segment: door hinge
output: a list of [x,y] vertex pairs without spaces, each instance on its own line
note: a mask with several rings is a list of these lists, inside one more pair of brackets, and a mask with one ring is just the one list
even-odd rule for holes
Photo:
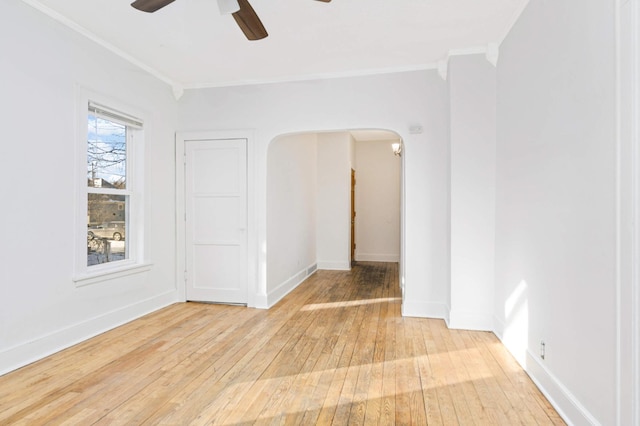
[[184,272],[184,281],[186,282],[187,280],[188,274],[186,269]]

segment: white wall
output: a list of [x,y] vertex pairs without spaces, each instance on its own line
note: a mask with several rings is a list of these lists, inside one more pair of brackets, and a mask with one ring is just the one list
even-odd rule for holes
[[372,141],[356,143],[349,132],[312,133],[278,136],[268,147],[267,162],[267,306],[271,306],[308,276],[315,268],[345,270],[350,269],[350,169],[358,162],[358,187],[356,204],[359,215],[360,246],[370,249],[358,260],[399,261],[400,177],[400,159],[392,154],[389,141]]
[[400,192],[401,158],[394,155],[391,148],[391,142],[399,142],[395,140],[356,141],[356,187],[355,198],[356,220],[356,260],[369,261],[398,262],[400,258]]
[[317,243],[318,269],[350,270],[350,216],[351,148],[353,141],[351,136],[348,132],[318,133],[318,149],[317,223]]
[[618,329],[618,405],[619,409],[618,424],[640,424],[640,230],[638,218],[640,217],[640,180],[640,84],[640,2],[636,0],[626,0],[618,3],[620,20],[620,61],[618,65],[620,70],[619,101],[620,110],[619,125],[619,150],[618,154],[619,168],[619,224],[618,231],[619,253],[619,286],[617,303]]
[[[175,280],[175,185],[173,140],[176,112],[170,89],[157,80],[18,0],[5,0],[0,3],[0,50],[3,56],[0,71],[0,109],[4,125],[0,167],[3,204],[1,218],[5,226],[0,252],[0,374],[177,300]],[[78,170],[76,157],[77,117],[87,105],[77,105],[79,87],[97,92],[145,112],[146,119],[145,172],[145,214],[147,258],[153,265],[150,271],[79,287],[74,284],[74,253],[87,248],[77,246],[76,199],[76,187],[85,183],[85,170]]]
[[496,122],[496,69],[486,59],[484,55],[453,56],[449,61],[448,80],[450,85],[451,197],[451,306],[449,326],[455,328],[493,330],[494,320],[493,311],[494,285],[495,190]]
[[[299,132],[378,128],[394,131],[403,139],[405,146],[406,211],[405,302],[403,308],[405,314],[442,317],[446,314],[445,302],[448,279],[448,153],[448,88],[434,70],[362,77],[186,91],[180,102],[180,126],[183,130],[248,128],[255,129],[258,167],[257,194],[259,248],[266,244],[266,153],[269,142],[280,135]],[[425,130],[423,134],[409,134],[408,129],[411,124],[421,124]],[[255,292],[266,291],[266,273],[256,285]],[[266,256],[261,253],[257,270],[266,264]]]
[[[381,127],[397,132],[404,141],[404,315],[448,317],[448,307],[463,306],[477,294],[469,276],[461,276],[466,253],[488,246],[490,231],[475,234],[485,224],[492,227],[487,213],[490,203],[465,191],[491,181],[490,125],[482,139],[487,150],[478,150],[469,137],[466,121],[473,118],[473,109],[487,102],[490,91],[485,86],[477,98],[473,84],[489,84],[487,71],[474,59],[452,59],[450,88],[433,70],[353,78],[187,91],[178,106],[172,99],[170,89],[145,73],[17,0],[0,1],[0,104],[4,122],[2,156],[2,223],[8,224],[0,247],[0,374],[177,300],[176,292],[174,130],[254,129],[257,153],[258,265],[262,271],[254,291],[277,293],[277,283],[290,281],[313,258],[313,245],[298,235],[272,241],[266,238],[284,226],[276,203],[279,200],[306,211],[295,227],[307,236],[312,235],[313,200],[305,198],[305,189],[313,186],[312,160],[290,199],[278,184],[290,184],[288,178],[303,170],[279,169],[288,159],[305,162],[313,157],[311,138],[293,148],[293,152],[279,152],[293,140],[285,139],[268,156],[269,143],[281,134]],[[495,314],[498,333],[562,412],[575,423],[614,424],[616,415],[616,319],[630,321],[630,307],[616,314],[616,159],[615,122],[614,3],[603,0],[532,1],[502,46],[497,77],[496,216],[495,216]],[[151,270],[78,288],[74,283],[77,105],[79,87],[105,95],[146,113],[145,189],[146,258],[153,264]],[[460,213],[462,207],[482,205],[482,217]],[[491,266],[475,260],[470,264],[487,279]],[[473,222],[473,241],[462,237],[463,225]],[[540,340],[546,341],[547,353],[544,362],[537,355]],[[424,134],[409,134],[409,125],[422,125]],[[297,244],[302,253],[291,256],[289,243]],[[353,143],[350,142],[346,158],[353,165]],[[471,164],[472,152],[483,157],[479,164]],[[634,363],[626,357],[623,369]]]
[[317,180],[317,134],[299,134],[280,137],[271,143],[268,150],[267,169],[267,294],[269,306],[278,300],[308,276],[309,268],[315,270],[316,258],[316,202]]
[[[505,343],[518,355],[526,351],[525,367],[567,417],[575,424],[615,424],[616,396],[616,157],[614,2],[603,0],[562,0],[558,1],[531,1],[501,47],[498,69],[497,111],[498,116],[496,218],[496,314]],[[546,341],[546,357],[543,362],[538,355],[540,340]]]
[[[255,293],[277,292],[277,283],[290,281],[314,255],[310,239],[290,235],[272,240],[266,239],[284,226],[277,200],[306,211],[295,227],[309,237],[314,205],[304,190],[313,186],[312,160],[290,199],[280,186],[301,170],[277,168],[295,157],[296,163],[313,157],[311,138],[284,153],[279,151],[293,140],[275,142],[268,156],[269,142],[284,134],[370,128],[394,130],[404,140],[405,238],[403,244],[404,315],[443,317],[470,302],[487,282],[491,266],[475,257],[470,264],[465,254],[490,245],[490,201],[467,192],[470,186],[491,198],[491,190],[490,121],[473,124],[483,130],[484,150],[472,143],[466,123],[480,105],[488,105],[489,86],[476,93],[474,84],[488,84],[491,77],[475,58],[452,58],[450,87],[433,70],[341,79],[187,91],[178,106],[164,84],[17,0],[1,1],[0,50],[3,54],[0,81],[4,144],[0,163],[3,203],[1,219],[7,225],[0,251],[0,374],[177,300],[176,282],[174,130],[254,129],[256,144],[256,201],[257,208],[259,281],[253,284]],[[497,113],[495,233],[495,299],[496,331],[559,408],[573,423],[616,423],[616,321],[630,321],[632,306],[616,314],[616,210],[614,1],[532,1],[501,47],[497,84]],[[75,213],[77,111],[78,88],[95,91],[146,113],[145,190],[146,257],[153,265],[150,271],[79,287],[74,284],[73,254],[77,248]],[[480,288],[461,270],[469,264],[484,277]],[[463,208],[480,204],[483,215],[460,214]],[[548,344],[544,362],[537,355],[540,339]],[[474,239],[463,238],[467,224],[473,224]],[[409,134],[408,127],[421,124],[423,134]],[[350,167],[354,163],[352,140],[347,148]],[[301,252],[291,257],[289,242],[297,245]],[[472,153],[482,156],[479,164],[472,163]],[[626,357],[623,369],[635,364]]]

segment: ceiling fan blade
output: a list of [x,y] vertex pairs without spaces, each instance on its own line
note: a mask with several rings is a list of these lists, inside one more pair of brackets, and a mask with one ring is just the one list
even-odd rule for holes
[[166,6],[176,0],[137,0],[130,4],[133,7],[141,11],[152,13]]
[[332,1],[330,0],[316,0],[318,1],[327,2],[327,3]]
[[238,0],[238,2],[240,9],[232,14],[232,15],[240,28],[248,40],[257,40],[265,38],[269,35],[268,34],[262,23],[254,10],[247,0]]

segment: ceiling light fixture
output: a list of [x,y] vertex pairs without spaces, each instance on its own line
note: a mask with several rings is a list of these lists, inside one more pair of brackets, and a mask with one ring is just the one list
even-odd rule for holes
[[239,11],[241,9],[237,0],[217,0],[219,10],[220,14],[225,15],[231,14]]
[[402,143],[400,142],[396,142],[391,144],[393,152],[395,156],[401,156],[402,150]]

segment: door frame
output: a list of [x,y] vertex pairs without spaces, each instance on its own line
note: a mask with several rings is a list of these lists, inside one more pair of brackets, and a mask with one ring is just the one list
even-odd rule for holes
[[258,248],[256,186],[257,177],[255,139],[253,130],[244,130],[217,130],[194,132],[177,132],[175,136],[175,148],[176,184],[175,188],[176,196],[176,280],[178,301],[186,302],[186,195],[185,191],[186,171],[185,142],[191,141],[242,139],[246,140],[247,156],[247,301],[247,307],[255,307],[258,281]]
[[617,106],[616,139],[617,157],[616,208],[617,212],[616,235],[616,335],[617,366],[616,371],[616,424],[640,424],[640,117],[640,83],[637,76],[640,69],[640,0],[625,1],[616,0],[616,102]]
[[350,265],[351,269],[355,264],[356,260],[355,258],[356,246],[355,235],[356,237],[355,224],[356,217],[355,202],[356,171],[351,166],[350,173],[350,236]]

